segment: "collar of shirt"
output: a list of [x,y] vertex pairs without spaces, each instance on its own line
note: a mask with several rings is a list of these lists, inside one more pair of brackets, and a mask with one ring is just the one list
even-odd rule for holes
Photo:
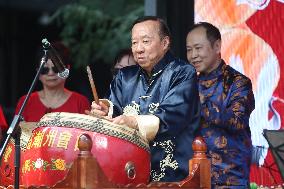
[[174,56],[168,51],[160,61],[154,66],[150,76],[149,77],[145,70],[143,70],[140,66],[140,73],[142,73],[144,75],[148,82],[149,83],[159,75],[160,75],[160,74],[166,67],[170,62],[174,60]]
[[221,62],[219,66],[214,70],[208,74],[200,74],[199,76],[199,80],[209,80],[217,78],[221,75],[222,75],[224,70],[226,66],[225,62],[222,59]]

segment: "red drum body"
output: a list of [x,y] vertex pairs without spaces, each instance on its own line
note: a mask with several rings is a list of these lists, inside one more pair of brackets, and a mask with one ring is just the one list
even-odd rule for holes
[[[114,124],[102,119],[95,118],[87,115],[76,114],[72,113],[51,113],[45,115],[37,125],[38,127],[34,129],[25,149],[22,153],[21,162],[21,184],[27,186],[47,186],[51,187],[65,178],[72,163],[77,156],[78,152],[77,143],[80,136],[85,133],[91,137],[93,142],[92,153],[96,158],[105,175],[114,183],[119,184],[127,184],[131,183],[136,184],[149,182],[150,169],[150,160],[149,147],[145,139],[140,135],[138,131],[124,126]],[[6,167],[13,166],[14,146],[9,144],[5,152],[1,167],[1,177],[6,177],[1,180],[2,184],[8,185],[13,179],[13,173]]]

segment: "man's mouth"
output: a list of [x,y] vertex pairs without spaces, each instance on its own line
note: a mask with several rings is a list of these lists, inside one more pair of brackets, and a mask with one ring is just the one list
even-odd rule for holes
[[192,62],[193,65],[198,67],[199,66],[200,66],[202,62],[200,61],[196,61]]

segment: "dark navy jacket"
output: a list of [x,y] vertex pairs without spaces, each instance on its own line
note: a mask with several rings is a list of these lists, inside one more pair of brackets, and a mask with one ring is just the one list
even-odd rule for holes
[[200,116],[200,107],[198,91],[197,77],[196,72],[193,66],[181,60],[175,58],[168,52],[164,57],[154,68],[150,78],[141,67],[137,65],[124,68],[120,71],[111,84],[111,90],[110,99],[114,105],[114,115],[117,116],[123,114],[133,114],[144,115],[151,114],[157,116],[160,120],[160,124],[159,129],[154,141],[150,142],[151,154],[151,177],[152,181],[178,181],[184,179],[188,174],[188,161],[192,156],[192,142],[196,131],[199,126]]

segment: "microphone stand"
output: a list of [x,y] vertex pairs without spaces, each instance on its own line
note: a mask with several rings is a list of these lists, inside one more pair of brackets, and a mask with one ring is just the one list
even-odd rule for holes
[[7,137],[0,152],[0,164],[3,157],[6,148],[12,136],[15,140],[15,153],[14,162],[15,170],[14,189],[19,189],[20,163],[21,159],[20,158],[21,149],[20,148],[20,142],[21,130],[19,126],[19,122],[23,120],[22,114],[26,105],[27,102],[35,86],[37,81],[38,81],[39,75],[44,65],[46,64],[47,60],[47,49],[44,49],[44,55],[41,60],[40,66],[37,72],[28,92],[20,109],[17,115],[15,115],[11,124],[7,132]]

